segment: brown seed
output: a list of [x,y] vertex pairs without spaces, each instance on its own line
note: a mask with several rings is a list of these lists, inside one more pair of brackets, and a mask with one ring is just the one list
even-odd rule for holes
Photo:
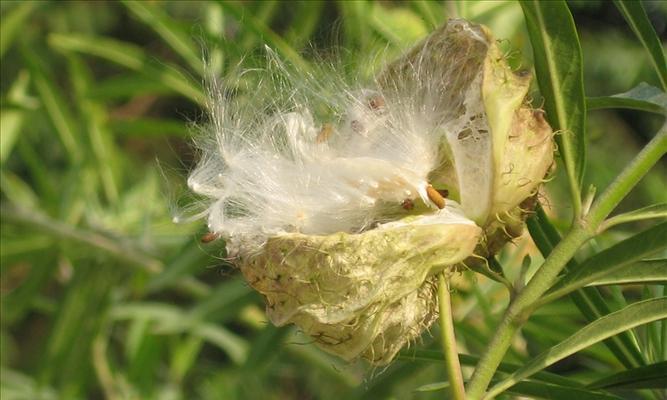
[[220,236],[219,234],[212,232],[210,232],[205,234],[201,237],[200,241],[205,244],[217,240]]
[[404,210],[411,211],[414,207],[414,202],[412,201],[413,200],[408,198],[402,201],[401,205]]
[[370,98],[368,103],[369,107],[373,110],[377,110],[383,107],[384,107],[385,103],[384,99],[380,96],[374,96]]
[[331,135],[333,131],[333,125],[329,123],[324,123],[320,131],[315,140],[316,143],[323,143],[327,141]]
[[430,200],[440,209],[443,209],[445,206],[445,199],[432,185],[428,185],[426,189],[427,195]]

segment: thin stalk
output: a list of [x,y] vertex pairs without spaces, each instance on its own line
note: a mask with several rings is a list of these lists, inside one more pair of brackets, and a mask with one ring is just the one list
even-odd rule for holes
[[443,350],[447,376],[450,385],[451,395],[454,400],[465,400],[466,398],[461,368],[457,349],[453,323],[451,301],[449,288],[449,284],[444,272],[439,275],[438,288],[439,317],[441,332],[441,342]]
[[600,225],[608,215],[650,169],[667,151],[667,123],[593,204],[588,214],[577,221],[571,230],[553,250],[525,288],[514,300],[507,309],[493,337],[472,376],[467,388],[468,399],[474,400],[482,398],[493,376],[509,347],[516,332],[528,318],[534,308],[535,303],[553,284],[558,274],[584,243],[596,235]]

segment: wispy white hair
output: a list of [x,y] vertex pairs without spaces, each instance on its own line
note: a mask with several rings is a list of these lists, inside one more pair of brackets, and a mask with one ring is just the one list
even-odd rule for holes
[[[266,69],[245,71],[232,81],[211,81],[208,131],[198,143],[202,158],[187,183],[193,191],[209,199],[206,211],[209,229],[226,238],[231,256],[247,247],[260,246],[267,237],[286,232],[300,232],[308,234],[328,234],[336,232],[359,232],[411,213],[405,202],[412,204],[422,213],[438,211],[427,195],[430,175],[446,164],[452,155],[471,157],[469,148],[448,145],[448,140],[462,132],[476,132],[484,129],[485,119],[476,117],[483,111],[479,92],[480,64],[447,59],[447,46],[452,45],[451,38],[441,44],[440,64],[430,55],[411,57],[414,62],[401,64],[400,68],[387,67],[376,79],[367,81],[345,78],[336,69],[319,66],[317,72],[297,68],[284,62],[268,47]],[[485,38],[467,32],[462,38],[470,48],[469,58],[483,56],[486,45]],[[449,24],[449,29],[470,29],[468,24]],[[473,151],[484,149],[484,143],[477,141]],[[242,87],[239,91],[229,90],[232,86]],[[426,45],[413,51],[425,51]],[[457,171],[460,175],[473,171]],[[465,165],[476,165],[477,161]]]

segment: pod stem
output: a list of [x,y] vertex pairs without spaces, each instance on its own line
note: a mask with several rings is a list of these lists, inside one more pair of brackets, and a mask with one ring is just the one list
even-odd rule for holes
[[455,400],[465,400],[466,398],[461,368],[457,350],[453,320],[451,303],[449,282],[445,272],[439,274],[438,287],[439,321],[440,321],[441,341],[444,357],[447,377],[450,384],[451,397]]

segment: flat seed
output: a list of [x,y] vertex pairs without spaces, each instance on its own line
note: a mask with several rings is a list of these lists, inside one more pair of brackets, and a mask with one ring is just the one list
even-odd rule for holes
[[445,206],[445,199],[432,185],[428,185],[426,189],[427,194],[428,198],[440,209],[443,209]]

